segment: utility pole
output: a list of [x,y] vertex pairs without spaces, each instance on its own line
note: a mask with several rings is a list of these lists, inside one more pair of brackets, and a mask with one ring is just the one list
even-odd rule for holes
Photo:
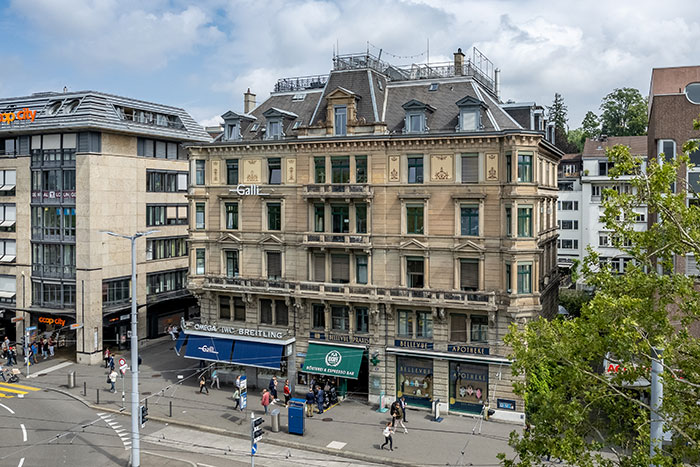
[[257,417],[256,419],[254,412],[251,412],[251,467],[254,467],[254,459],[257,452],[257,442],[262,438],[263,432],[262,428],[258,428],[263,422],[263,417]]
[[[651,389],[651,399],[650,404],[651,408],[650,427],[650,456],[653,458],[656,454],[661,452],[663,436],[663,420],[659,413],[662,404],[663,394],[663,385],[659,377],[663,371],[663,366],[661,357],[663,350],[652,347]],[[656,463],[651,465],[655,467]]]
[[138,327],[137,302],[136,269],[136,257],[135,242],[137,238],[158,232],[154,230],[143,232],[138,232],[130,236],[108,231],[103,232],[109,235],[131,240],[131,261],[132,265],[131,286],[131,367],[132,382],[131,401],[131,417],[132,427],[131,431],[132,437],[131,462],[131,467],[140,467],[140,444],[139,427],[140,411],[139,406],[140,398],[138,384],[138,375],[139,371],[138,358],[138,337],[137,333]]

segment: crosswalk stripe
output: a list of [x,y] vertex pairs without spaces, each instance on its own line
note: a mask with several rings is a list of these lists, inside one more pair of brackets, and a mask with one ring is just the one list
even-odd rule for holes
[[35,387],[22,385],[14,383],[0,383],[0,387],[6,387],[15,388],[32,391],[40,391],[41,389],[42,388],[37,388]]
[[0,393],[0,398],[12,398],[15,396],[9,395],[5,395],[7,394]]
[[16,389],[4,387],[0,386],[0,391],[6,392],[8,393],[24,395],[29,394],[27,393],[29,392]]

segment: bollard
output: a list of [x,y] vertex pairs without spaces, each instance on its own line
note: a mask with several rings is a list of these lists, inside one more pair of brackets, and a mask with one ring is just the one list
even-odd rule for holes
[[72,371],[68,373],[67,378],[67,385],[69,389],[71,389],[75,387],[75,371]]
[[169,401],[169,417],[172,417],[172,401]]
[[148,398],[145,398],[144,401],[145,409],[148,410]]
[[279,432],[280,430],[280,410],[278,409],[273,409],[271,412],[271,431],[274,432]]
[[99,389],[96,389],[96,393],[97,395],[96,399],[96,403],[98,406],[100,402],[99,401]]
[[83,396],[86,397],[87,395],[86,383],[84,380],[84,385]]

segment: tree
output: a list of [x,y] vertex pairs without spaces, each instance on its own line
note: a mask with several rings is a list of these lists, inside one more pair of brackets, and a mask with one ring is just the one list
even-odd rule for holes
[[548,121],[554,123],[556,129],[562,134],[566,134],[567,128],[567,114],[568,110],[564,103],[563,98],[560,93],[555,93],[553,104],[548,107]]
[[[700,340],[688,333],[688,327],[700,323],[700,285],[691,277],[673,272],[674,256],[700,255],[700,206],[688,202],[685,190],[671,191],[679,169],[684,173],[689,151],[698,146],[694,143],[685,145],[683,154],[673,161],[661,165],[651,158],[644,173],[641,169],[643,160],[630,154],[629,148],[617,146],[607,151],[615,165],[611,172],[613,178],[633,173],[628,194],[609,189],[604,191],[605,220],[615,247],[634,259],[621,274],[591,250],[584,261],[583,274],[596,291],[594,298],[583,306],[580,317],[571,319],[535,320],[520,328],[513,326],[504,341],[512,348],[513,372],[525,378],[513,387],[532,407],[525,410],[533,429],[511,433],[510,443],[518,456],[514,458],[498,455],[505,466],[541,464],[543,456],[551,455],[573,465],[594,466],[630,466],[698,464],[700,460]],[[674,440],[654,457],[650,458],[650,409],[647,389],[638,386],[650,378],[652,348],[663,348],[663,402],[659,414]],[[663,221],[642,232],[634,230],[635,210],[644,205],[653,213],[659,213]],[[603,368],[604,358],[614,363],[610,372]],[[700,131],[700,117],[694,127]]]
[[602,112],[601,117],[601,123],[608,136],[630,136],[645,135],[647,127],[647,100],[641,96],[639,90],[632,88],[623,88],[621,89],[616,89],[604,98],[600,107]]
[[600,122],[596,114],[591,111],[588,111],[585,116],[582,122],[582,130],[585,138],[588,139],[593,138],[597,138],[600,134]]
[[570,146],[576,150],[572,151],[566,151],[569,152],[578,152],[576,153],[582,152],[586,138],[582,129],[578,128],[574,129],[568,131],[567,135],[567,139]]

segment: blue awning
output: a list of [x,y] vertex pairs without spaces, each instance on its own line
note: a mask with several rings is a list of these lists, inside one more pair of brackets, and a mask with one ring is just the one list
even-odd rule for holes
[[185,358],[204,360],[227,363],[231,361],[231,353],[233,344],[233,340],[194,335],[190,335],[186,347]]
[[175,350],[178,356],[180,355],[180,351],[186,340],[188,335],[181,331],[175,346]]
[[271,369],[279,370],[284,346],[280,345],[239,340],[235,342],[232,359],[233,363],[247,366]]

